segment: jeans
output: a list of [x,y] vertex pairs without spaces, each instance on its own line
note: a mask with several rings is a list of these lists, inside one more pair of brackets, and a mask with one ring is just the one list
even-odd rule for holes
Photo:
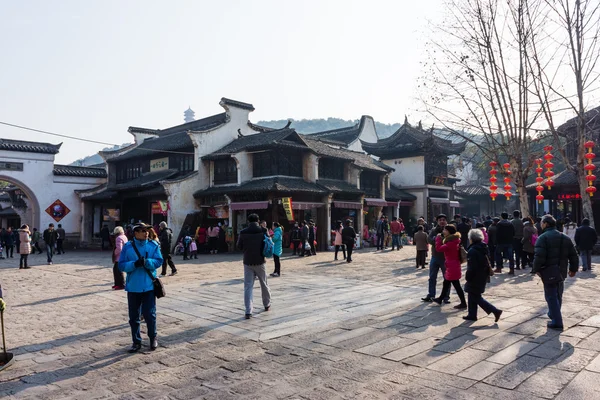
[[581,260],[583,271],[590,270],[591,270],[591,260],[592,250],[580,250]]
[[280,266],[281,268],[280,256],[273,254],[274,266],[274,273],[280,274]]
[[148,335],[151,341],[157,336],[156,327],[156,299],[153,290],[151,291],[137,293],[133,292],[127,292],[129,315],[129,323],[131,327],[132,338],[133,344],[141,344],[142,341],[140,329],[140,315],[143,314],[147,327]]
[[343,245],[335,245],[335,259],[336,261],[338,257],[338,253],[340,249],[342,250],[343,254],[344,260],[346,260],[346,249],[345,245],[341,244]]
[[[441,270],[443,275],[445,274],[445,268],[444,261],[438,259],[432,256],[430,262],[429,269],[430,267],[429,278],[429,290],[428,297],[434,298],[436,293],[436,289],[437,277],[440,270]],[[449,292],[448,294],[444,300],[449,300]]]
[[564,289],[564,282],[561,282],[557,284],[544,284],[544,288],[545,298],[548,306],[549,312],[548,311],[549,316],[552,320],[552,324],[559,326],[563,326],[562,313],[561,315],[562,297]]
[[496,269],[502,269],[503,265],[503,259],[508,257],[510,270],[514,270],[514,261],[512,245],[510,244],[496,244],[496,254],[495,252],[496,259]]
[[402,247],[400,243],[400,235],[398,234],[392,234],[392,251],[396,246],[398,249]]
[[523,261],[523,264],[521,264],[522,254],[522,246],[523,248],[522,242],[522,238],[513,238],[513,246],[515,261],[516,266],[520,268],[521,265],[525,266],[525,261]]
[[48,263],[52,262],[53,252],[53,245],[47,244],[46,243],[46,247],[47,261]]
[[64,254],[63,243],[63,239],[57,239],[57,254]]
[[258,278],[261,288],[262,301],[265,308],[271,306],[271,294],[270,289],[267,283],[265,264],[252,266],[244,264],[244,292],[245,314],[252,314],[253,308],[253,291],[255,276]]
[[124,277],[123,272],[120,271],[118,266],[118,262],[115,262],[113,266],[113,270],[114,286],[124,287],[125,285],[125,281]]
[[377,233],[377,250],[381,250],[384,248],[384,234],[383,232],[381,233]]
[[451,281],[444,279],[442,293],[441,293],[439,298],[444,299],[449,297],[450,289],[451,285],[454,286],[456,292],[461,302],[461,304],[466,304],[464,293],[459,280],[455,280]]
[[497,312],[498,310],[497,308],[485,300],[482,296],[482,294],[476,293],[468,293],[468,317],[476,319],[477,315],[478,306],[482,308],[487,315],[493,312]]

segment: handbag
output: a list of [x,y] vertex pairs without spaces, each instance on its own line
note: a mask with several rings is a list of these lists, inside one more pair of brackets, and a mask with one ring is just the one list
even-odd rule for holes
[[[144,267],[142,267],[147,273],[152,281],[153,285],[153,291],[156,298],[161,298],[166,296],[166,292],[163,284],[159,278],[155,278],[149,270]],[[138,259],[142,259],[142,258],[135,244],[135,241],[131,241],[132,245],[138,257]]]
[[459,246],[459,256],[461,264],[463,264],[467,262],[467,257],[468,253],[467,252],[461,243]]
[[560,261],[562,258],[562,247],[564,236],[561,232],[561,236],[559,248],[559,263],[546,266],[542,269],[540,271],[541,278],[544,284],[558,284],[564,280],[561,273],[560,268]]

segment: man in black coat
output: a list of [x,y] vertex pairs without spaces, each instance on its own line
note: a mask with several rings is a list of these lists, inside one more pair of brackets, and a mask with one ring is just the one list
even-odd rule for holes
[[315,228],[314,221],[310,219],[308,229],[308,241],[311,247],[310,254],[315,255],[316,255],[316,248],[315,244],[316,238],[315,233]]
[[598,234],[597,236],[596,230],[590,227],[590,219],[584,218],[580,227],[576,229],[575,236],[575,242],[580,254],[581,258],[581,262],[583,267],[583,271],[591,270],[591,259],[592,251],[598,239]]
[[352,262],[352,254],[356,236],[356,232],[352,226],[352,221],[349,219],[345,221],[344,226],[342,230],[342,239],[343,243],[346,247],[347,251],[347,256],[346,260],[348,264]]
[[108,243],[110,246],[110,233],[109,229],[107,225],[104,225],[100,232],[101,242],[101,246],[102,250],[106,250],[105,243]]
[[541,271],[545,268],[558,265],[562,276],[562,282],[549,284],[544,282],[544,288],[545,298],[548,305],[548,315],[551,320],[547,326],[552,329],[563,330],[563,323],[561,310],[564,287],[564,280],[567,276],[567,265],[568,267],[568,276],[574,277],[578,269],[578,257],[577,252],[570,238],[557,230],[556,225],[556,220],[551,215],[547,215],[542,218],[542,224],[543,233],[537,240],[535,246],[535,254],[532,273],[540,275]]
[[508,219],[508,213],[504,212],[501,214],[502,220],[497,225],[495,254],[496,258],[496,266],[495,273],[502,273],[503,261],[505,257],[509,260],[509,275],[514,275],[514,267],[513,242],[515,231],[513,224]]
[[7,258],[13,258],[14,246],[14,237],[12,229],[12,227],[8,227],[8,229],[4,231],[3,230],[2,241],[6,250]]
[[46,248],[47,258],[48,265],[52,265],[52,260],[54,249],[58,236],[53,223],[50,223],[47,229],[43,232],[43,239],[45,243]]
[[171,256],[172,240],[172,230],[168,227],[166,222],[162,221],[159,225],[160,232],[159,237],[160,246],[163,259],[162,270],[161,275],[165,277],[167,270],[167,264],[171,269],[171,275],[177,275],[177,269],[173,261]]
[[251,318],[253,310],[253,289],[255,277],[258,279],[260,284],[263,304],[265,311],[269,311],[271,304],[271,294],[270,289],[267,283],[267,277],[265,263],[265,258],[263,253],[265,236],[268,237],[268,231],[259,226],[259,216],[251,213],[248,217],[249,226],[240,232],[238,239],[237,246],[239,250],[243,251],[244,277],[244,289],[245,319]]
[[468,236],[469,230],[470,232],[471,227],[468,223],[468,219],[465,217],[466,218],[462,218],[462,222],[459,223],[457,227],[457,231],[461,234],[461,241],[462,245],[465,249],[468,248],[469,241]]

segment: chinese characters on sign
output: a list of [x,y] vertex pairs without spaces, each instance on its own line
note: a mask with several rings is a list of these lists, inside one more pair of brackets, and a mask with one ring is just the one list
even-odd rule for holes
[[562,193],[564,194],[558,194],[557,200],[576,200],[581,199],[581,195],[577,193],[573,194],[567,193],[568,194]]
[[282,198],[282,204],[287,217],[288,221],[294,221],[294,216],[292,208],[292,198],[290,197],[285,197],[287,198]]
[[60,222],[70,211],[70,209],[59,200],[58,199],[48,207],[45,211],[48,214],[57,222]]
[[152,160],[150,162],[150,172],[165,170],[169,169],[169,160],[168,156],[163,158]]
[[152,214],[161,214],[164,216],[166,216],[168,212],[168,202],[166,201],[159,201],[155,203],[152,203]]

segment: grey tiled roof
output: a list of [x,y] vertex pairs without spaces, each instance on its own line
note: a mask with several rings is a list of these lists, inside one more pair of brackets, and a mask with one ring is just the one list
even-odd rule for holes
[[363,149],[368,153],[384,159],[399,158],[433,152],[449,155],[459,154],[465,150],[466,142],[453,143],[451,140],[444,139],[437,136],[431,131],[426,131],[421,128],[412,126],[406,121],[396,132],[389,137],[384,139],[380,139],[377,143],[369,143],[361,141]]
[[[193,148],[193,143],[187,133],[189,131],[201,131],[214,128],[223,124],[227,121],[227,116],[225,112],[202,119],[197,120],[163,130],[145,130],[149,132],[152,131],[157,136],[146,139],[143,143],[126,153],[122,155],[110,159],[110,163],[138,157],[142,157],[158,153],[161,151],[180,151]],[[144,128],[139,128],[129,127],[135,131],[144,130]],[[110,152],[105,153],[110,154]]]
[[82,198],[82,200],[87,201],[99,201],[110,200],[118,197],[118,192],[116,191],[110,190],[107,190]]
[[0,216],[5,217],[9,217],[16,216],[18,215],[16,211],[12,208],[8,207],[10,208],[7,208],[0,210]]
[[385,195],[385,199],[389,201],[412,201],[416,200],[416,196],[413,195],[393,185],[392,184],[388,190],[386,187]]
[[107,176],[105,168],[99,168],[85,167],[64,165],[60,165],[54,164],[53,174],[59,176],[66,176],[87,177],[91,177],[106,178]]
[[328,193],[339,193],[360,194],[364,194],[364,191],[349,183],[345,181],[336,180],[328,179],[317,179],[317,184],[325,189]]
[[228,105],[239,108],[245,109],[250,111],[254,111],[255,109],[253,105],[251,104],[242,102],[235,100],[230,99],[223,97],[221,100],[220,104],[223,105]]
[[[488,186],[482,185],[463,185],[456,187],[456,193],[462,196],[468,197],[469,196],[488,196],[491,192]],[[500,195],[504,195],[505,191],[501,185],[497,185],[499,186],[496,192]],[[513,192],[513,196],[518,196],[518,193]],[[514,190],[514,184],[513,187]]]
[[285,193],[298,192],[322,194],[327,192],[318,185],[305,181],[301,178],[297,178],[278,176],[277,177],[261,178],[254,179],[240,185],[232,186],[219,186],[197,191],[193,194],[195,198],[212,195],[229,194],[238,194],[252,192],[281,192]]
[[358,139],[364,127],[366,120],[367,116],[362,116],[359,122],[355,125],[350,127],[338,128],[336,129],[308,134],[306,134],[307,136],[335,142],[342,143],[346,146],[350,145],[352,143]]
[[[584,118],[589,129],[593,129],[600,124],[600,107],[596,107],[588,111],[584,114]],[[576,128],[577,124],[577,117],[576,117],[569,120],[557,128],[559,132],[565,133],[569,130]]]
[[326,142],[324,142],[320,139],[314,138],[307,136],[302,136],[302,138],[309,148],[319,155],[334,158],[351,161],[358,167],[364,169],[383,172],[389,171],[393,171],[394,169],[368,155],[368,154],[356,152],[346,149],[336,148]]
[[308,149],[304,143],[293,129],[285,128],[283,129],[259,133],[238,138],[222,148],[208,155],[202,157],[203,160],[209,160],[216,159],[232,155],[241,151],[248,150],[261,150],[270,147],[284,147],[291,148]]
[[109,187],[109,190],[128,190],[140,188],[150,186],[157,183],[162,180],[166,179],[173,176],[179,172],[175,169],[169,169],[155,172],[151,172],[143,174],[139,177],[131,180],[125,183],[119,184]]
[[27,152],[35,153],[56,154],[58,153],[62,143],[56,145],[48,143],[26,141],[7,139],[0,138],[0,150]]

